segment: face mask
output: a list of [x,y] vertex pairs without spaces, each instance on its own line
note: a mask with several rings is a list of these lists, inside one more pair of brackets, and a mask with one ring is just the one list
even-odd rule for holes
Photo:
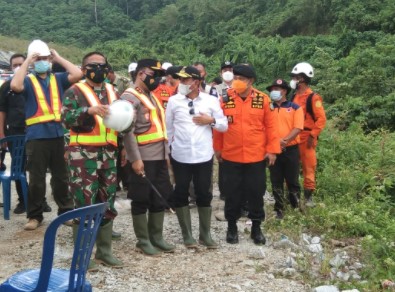
[[12,70],[14,74],[20,69],[20,66],[17,67]]
[[178,87],[178,93],[179,93],[186,96],[187,95],[193,90],[190,89],[190,85],[188,85],[180,83]]
[[85,77],[95,83],[102,83],[106,78],[108,73],[108,69],[107,68],[97,67],[96,68],[88,69],[86,69],[86,73]]
[[234,80],[232,84],[232,88],[239,94],[240,94],[246,91],[248,86],[247,83],[247,82],[240,80]]
[[293,79],[290,81],[290,86],[292,89],[296,89],[299,82],[300,81],[297,81]]
[[152,76],[146,75],[145,79],[143,81],[144,83],[147,87],[149,91],[151,91],[155,90],[158,86],[160,82],[161,78],[162,77],[156,77],[156,78]]
[[222,77],[225,82],[229,82],[233,80],[234,76],[233,72],[227,71],[223,73],[222,76]]
[[50,63],[49,61],[41,60],[34,63],[34,71],[37,73],[46,73],[50,68]]
[[281,92],[281,91],[274,90],[270,92],[270,97],[272,100],[273,101],[277,101],[281,100],[282,97]]

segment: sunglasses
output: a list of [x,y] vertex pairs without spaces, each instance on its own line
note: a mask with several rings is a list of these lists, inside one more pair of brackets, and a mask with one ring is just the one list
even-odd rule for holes
[[189,113],[190,115],[194,115],[195,113],[194,104],[193,106],[193,101],[190,101],[188,104],[189,109],[190,107]]
[[88,63],[90,64],[86,64],[85,67],[91,69],[104,69],[108,68],[108,64],[104,63]]

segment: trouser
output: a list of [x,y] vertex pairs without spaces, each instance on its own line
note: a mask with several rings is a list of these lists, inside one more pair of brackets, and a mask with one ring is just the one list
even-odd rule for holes
[[171,158],[171,163],[173,167],[175,182],[175,186],[172,199],[175,207],[178,208],[188,206],[189,187],[192,180],[196,197],[196,205],[199,207],[210,207],[213,196],[211,191],[210,191],[212,179],[213,158],[206,162],[189,164],[187,163],[181,163]]
[[131,194],[132,203],[131,204],[131,211],[132,215],[139,215],[144,214],[148,211],[152,213],[155,213],[164,211],[166,205],[165,201],[169,197],[173,190],[169,176],[168,168],[166,160],[159,160],[149,161],[143,160],[145,174],[149,181],[154,185],[161,195],[163,199],[158,196],[152,188],[148,181],[140,175],[138,175],[134,172],[131,173],[131,178],[129,188],[133,190]]
[[302,165],[303,175],[303,179],[304,189],[315,190],[316,186],[315,176],[316,168],[317,164],[316,153],[317,140],[315,138],[314,144],[311,148],[307,146],[307,139],[309,132],[304,130],[301,135],[301,142],[299,145],[300,160]]
[[28,208],[27,217],[29,218],[36,219],[41,222],[43,219],[43,203],[45,198],[46,188],[46,177],[47,169],[49,168],[51,175],[50,183],[55,202],[58,206],[58,215],[59,215],[69,210],[73,209],[73,201],[68,192],[68,177],[66,165],[64,158],[64,141],[62,136],[58,138],[35,140],[31,140],[26,143],[26,150],[27,162],[26,167],[29,174]]
[[223,171],[225,202],[225,218],[229,221],[235,221],[239,219],[241,215],[240,211],[244,200],[247,199],[249,212],[248,217],[252,220],[259,220],[263,221],[265,219],[263,195],[266,190],[266,166],[265,161],[261,161],[254,163],[241,163],[224,160],[223,163]]
[[270,178],[272,186],[273,193],[275,200],[274,211],[280,211],[284,209],[284,180],[286,183],[289,194],[294,194],[298,197],[300,195],[299,172],[300,165],[299,158],[299,152],[298,145],[294,145],[286,148],[282,153],[278,155],[274,165],[269,167],[270,173]]
[[74,203],[77,208],[92,205],[98,203],[108,202],[109,206],[104,215],[104,219],[111,220],[117,216],[117,212],[114,205],[116,190],[117,177],[116,166],[116,159],[106,158],[105,161],[100,157],[96,160],[92,159],[88,160],[73,160],[73,153],[70,153],[69,160],[70,181],[69,186],[69,191],[74,197]]

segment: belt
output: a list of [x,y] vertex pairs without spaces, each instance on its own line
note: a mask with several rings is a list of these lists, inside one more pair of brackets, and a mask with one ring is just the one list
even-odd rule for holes
[[310,128],[304,127],[303,130],[306,131],[312,131],[312,129]]

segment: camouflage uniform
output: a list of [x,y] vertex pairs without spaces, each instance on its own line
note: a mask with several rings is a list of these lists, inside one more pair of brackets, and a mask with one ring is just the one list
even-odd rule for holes
[[[105,146],[98,146],[84,145],[68,146],[68,159],[70,175],[69,188],[70,193],[74,195],[74,202],[77,208],[80,207],[102,202],[109,202],[110,207],[106,212],[104,217],[107,219],[112,219],[116,217],[117,213],[114,206],[117,180],[116,159],[118,152],[117,147],[109,144]],[[84,112],[83,106],[88,108],[89,104],[82,92],[75,85],[65,91],[62,110],[62,120],[64,127],[68,129],[76,127],[81,131],[87,131],[95,125],[95,121],[93,117]],[[95,90],[96,95],[98,96],[102,104],[108,104],[107,93],[103,83],[101,90]]]

